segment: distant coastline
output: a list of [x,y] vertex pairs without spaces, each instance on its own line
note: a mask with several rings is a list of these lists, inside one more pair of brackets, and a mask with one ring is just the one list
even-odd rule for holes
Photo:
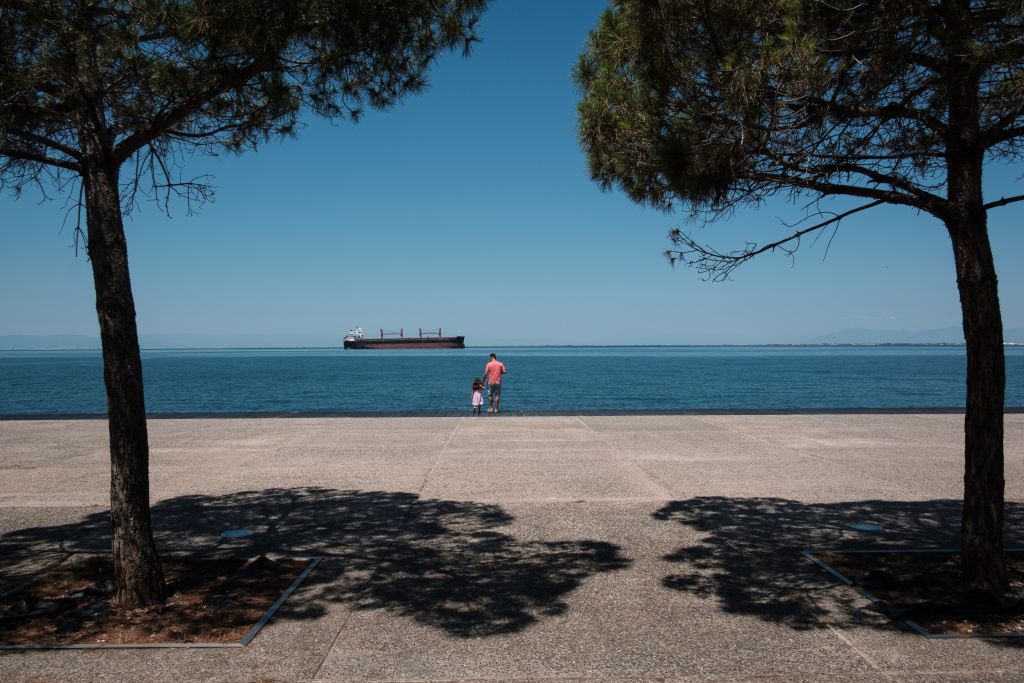
[[[950,327],[919,331],[852,329],[793,342],[737,343],[658,343],[640,344],[562,343],[526,343],[520,339],[502,343],[471,343],[466,348],[482,349],[495,348],[700,348],[705,347],[740,348],[883,347],[962,347],[965,343],[959,328]],[[140,334],[141,349],[152,351],[230,349],[248,350],[323,349],[341,349],[343,336],[331,334],[304,334],[284,335],[262,334]],[[0,351],[87,351],[100,349],[99,336],[77,335],[0,335]],[[1005,346],[1024,346],[1024,327],[1006,327],[1004,331]],[[478,340],[483,336],[475,332],[474,337]]]
[[[767,348],[884,348],[888,347],[909,348],[964,348],[965,342],[852,342],[848,343],[802,343],[724,344],[514,344],[468,345],[464,349],[480,350],[495,349],[604,349],[657,348],[673,349],[728,348],[748,349]],[[277,351],[300,350],[324,351],[341,350],[341,345],[329,346],[143,346],[139,347],[143,351]],[[101,352],[98,342],[92,346],[36,347],[11,347],[0,345],[0,352]],[[1005,341],[1003,347],[1024,347],[1024,341]]]

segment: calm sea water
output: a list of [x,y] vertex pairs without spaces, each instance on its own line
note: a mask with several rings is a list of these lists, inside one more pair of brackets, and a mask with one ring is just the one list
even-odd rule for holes
[[[504,382],[503,407],[506,411],[726,409],[903,408],[964,406],[965,360],[963,347],[881,347],[526,347],[453,350],[352,351],[328,349],[265,349],[153,350],[143,352],[147,407],[151,412],[406,411],[469,411],[472,378],[481,376],[487,353],[494,351],[510,370]],[[105,413],[101,355],[90,351],[0,351],[0,414]],[[1024,347],[1007,347],[1007,407],[1024,407]]]

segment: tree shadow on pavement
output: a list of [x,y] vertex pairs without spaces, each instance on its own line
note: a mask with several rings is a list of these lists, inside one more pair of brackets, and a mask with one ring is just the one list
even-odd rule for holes
[[[778,498],[701,497],[667,503],[652,515],[656,520],[679,524],[697,533],[699,540],[664,557],[667,561],[679,564],[679,571],[662,578],[664,587],[717,601],[725,612],[753,616],[801,629],[824,628],[829,623],[868,625],[880,628],[894,628],[891,620],[864,609],[866,601],[799,554],[804,549],[959,548],[961,501],[948,500],[901,502],[873,500],[835,503],[808,503]],[[1024,547],[1024,504],[1006,503],[1005,547]],[[879,524],[880,532],[855,531],[851,524]],[[1023,643],[1003,641],[1005,645],[1019,646]]]
[[[212,496],[194,495],[167,499],[151,506],[159,552],[226,553],[244,557],[273,553],[326,558],[303,584],[302,600],[292,598],[277,618],[314,619],[325,614],[329,602],[343,603],[359,610],[382,609],[401,614],[459,637],[487,636],[519,631],[543,618],[567,611],[565,596],[593,574],[627,568],[632,561],[622,556],[617,545],[591,540],[521,541],[500,529],[515,519],[498,506],[469,502],[423,499],[412,493],[337,490],[324,488],[279,488]],[[21,529],[0,536],[0,556],[9,558],[9,567],[42,553],[110,552],[109,514],[93,513],[77,523]],[[242,539],[223,539],[221,532],[244,528],[256,533]]]

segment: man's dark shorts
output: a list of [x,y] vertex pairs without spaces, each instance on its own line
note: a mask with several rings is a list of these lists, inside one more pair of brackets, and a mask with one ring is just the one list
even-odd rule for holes
[[489,396],[494,397],[499,397],[501,394],[501,383],[491,383],[489,386]]

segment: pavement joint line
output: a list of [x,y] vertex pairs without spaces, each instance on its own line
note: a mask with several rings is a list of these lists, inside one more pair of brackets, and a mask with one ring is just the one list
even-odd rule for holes
[[[197,642],[185,642],[165,641],[149,643],[128,642],[124,643],[37,643],[24,644],[14,643],[0,643],[0,651],[23,652],[43,650],[100,650],[223,649],[242,648],[248,646],[275,615],[281,607],[324,558],[320,556],[306,557],[286,556],[278,559],[298,560],[307,562],[302,572],[284,590],[271,606],[267,608],[240,641],[220,642],[201,641]],[[86,556],[102,551],[85,549],[81,551],[65,551],[64,556],[58,563],[45,566],[35,573],[28,580],[0,592],[0,597],[10,596],[55,569],[75,555]],[[252,557],[245,564],[245,568],[251,566],[259,557]],[[193,552],[172,550],[169,552],[185,552],[195,557]]]
[[[849,578],[820,558],[818,554],[829,552],[841,555],[871,555],[894,554],[929,555],[959,555],[960,548],[938,548],[892,547],[869,549],[833,549],[826,547],[802,549],[801,555],[840,581],[843,587],[851,588],[872,603],[883,602],[881,598]],[[933,632],[912,619],[905,617],[897,620],[918,634],[926,638],[939,640],[956,639],[988,639],[1024,637],[1024,632],[1019,631],[997,632],[975,632],[963,634]],[[1024,549],[1013,547],[1004,548],[1005,553],[1019,553]]]
[[[309,681],[314,681],[318,679],[328,658],[335,649],[342,633],[344,632],[355,610],[355,604],[353,601],[329,646],[326,649]],[[381,564],[394,547],[397,538],[406,525],[396,525],[396,529],[389,540],[387,545],[380,553],[370,574],[356,593],[356,595],[363,593],[375,579]],[[451,442],[465,418],[461,416],[438,455],[417,492],[417,498],[421,495],[433,472],[442,458],[446,449]]]
[[[855,645],[852,640],[831,624],[826,622],[821,617],[816,620],[828,629],[832,634],[879,674],[891,682],[900,680],[884,669],[872,658],[860,648]],[[817,597],[812,592],[809,599],[821,609],[821,605]],[[821,563],[803,553],[801,557],[821,566]],[[835,587],[846,587],[846,582],[837,584]],[[834,570],[826,567],[830,573],[835,574]]]
[[829,631],[858,655],[864,661],[880,675],[891,681],[899,680],[889,672],[880,667],[872,658],[859,648],[846,636],[830,624],[825,624]]
[[[326,661],[336,647],[341,635],[345,630],[356,609],[355,601],[352,602],[329,645],[325,650],[308,681],[314,681],[318,679]],[[393,546],[400,530],[396,530],[389,541],[387,547],[381,551],[371,573],[354,595],[362,594],[375,578],[380,565]]]
[[710,426],[717,427],[738,435],[787,451],[799,457],[818,461],[832,466],[836,466],[840,467],[864,477],[871,477],[871,474],[849,464],[843,459],[834,460],[808,452],[804,452],[800,449],[778,443],[769,439],[753,435],[729,426],[722,426],[707,422],[700,417],[697,417],[698,420]]
[[654,495],[659,496],[658,500],[665,501],[673,499],[671,493],[657,482],[642,468],[637,464],[635,460],[627,455],[619,448],[607,440],[583,420],[581,416],[577,415],[576,418],[584,427],[597,437],[598,440],[620,457],[620,460],[639,474],[649,492]]
[[418,496],[422,494],[438,465],[441,461],[445,453],[465,419],[464,417],[460,417],[451,433],[439,452],[438,455],[417,491]]

